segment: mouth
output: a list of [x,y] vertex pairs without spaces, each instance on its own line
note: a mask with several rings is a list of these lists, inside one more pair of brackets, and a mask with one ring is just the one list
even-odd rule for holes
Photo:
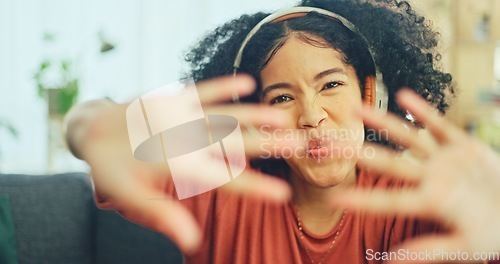
[[306,152],[307,157],[313,158],[316,159],[322,159],[327,158],[330,154],[329,142],[326,138],[322,137],[320,138],[314,138],[309,141],[307,145]]

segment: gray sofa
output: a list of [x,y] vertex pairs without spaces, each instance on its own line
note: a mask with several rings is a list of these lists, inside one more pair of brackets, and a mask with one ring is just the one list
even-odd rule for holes
[[90,185],[88,181],[88,176],[82,173],[65,174],[46,176],[18,175],[0,175],[0,195],[8,197],[15,231],[15,239],[19,264],[88,264],[92,263],[101,264],[131,264],[182,263],[182,255],[171,241],[159,234],[129,222],[112,211],[105,211],[97,209],[94,204]]

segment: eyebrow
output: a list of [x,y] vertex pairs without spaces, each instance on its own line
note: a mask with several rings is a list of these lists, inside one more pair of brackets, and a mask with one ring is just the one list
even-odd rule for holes
[[319,73],[314,77],[314,81],[317,81],[321,79],[326,76],[331,75],[329,74],[339,73],[344,75],[348,75],[347,74],[344,69],[340,68],[333,68],[326,70]]
[[[332,68],[321,72],[314,76],[313,81],[317,81],[328,75],[336,73],[341,73],[339,74],[347,75],[347,74],[344,69],[340,68],[336,67],[338,68]],[[262,92],[262,97],[264,97],[270,92],[277,89],[284,88],[290,88],[291,84],[283,82],[279,83],[278,83],[265,87]]]

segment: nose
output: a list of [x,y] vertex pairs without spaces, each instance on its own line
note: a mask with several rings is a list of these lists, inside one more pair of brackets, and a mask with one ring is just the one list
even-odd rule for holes
[[326,120],[327,116],[327,114],[325,110],[320,106],[318,102],[312,102],[308,103],[304,103],[302,107],[301,108],[301,112],[299,117],[298,124],[300,128],[315,128],[317,127]]

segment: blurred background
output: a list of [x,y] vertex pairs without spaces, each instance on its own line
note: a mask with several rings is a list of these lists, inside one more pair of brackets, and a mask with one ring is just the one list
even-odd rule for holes
[[[86,170],[85,165],[71,156],[64,146],[61,136],[61,121],[64,114],[74,103],[107,97],[118,102],[124,102],[179,78],[185,67],[182,58],[186,51],[209,30],[230,19],[245,13],[263,10],[270,11],[294,5],[295,0],[264,0],[244,1],[218,0],[214,1],[196,0],[172,1],[148,0],[16,0],[0,0],[0,105],[0,172],[39,174]],[[419,0],[413,2],[417,10],[424,14],[433,21],[433,26],[442,33],[443,68],[452,73],[458,85],[459,93],[448,115],[451,120],[500,151],[500,27],[493,25],[500,25],[500,0]]]

